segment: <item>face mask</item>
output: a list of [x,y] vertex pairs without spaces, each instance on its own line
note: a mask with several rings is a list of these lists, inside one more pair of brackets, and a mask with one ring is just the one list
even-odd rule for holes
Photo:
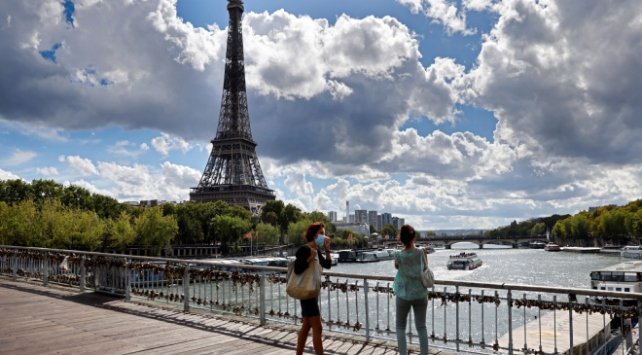
[[316,239],[316,243],[318,248],[322,248],[324,246],[325,236],[322,234],[318,234]]

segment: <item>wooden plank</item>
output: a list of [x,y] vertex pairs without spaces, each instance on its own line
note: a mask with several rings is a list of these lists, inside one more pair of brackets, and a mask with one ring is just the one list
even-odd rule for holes
[[[0,310],[2,314],[0,325],[0,353],[5,354],[101,353],[184,354],[263,355],[294,354],[299,326],[273,323],[268,327],[261,327],[255,319],[247,319],[232,315],[223,317],[211,315],[189,314],[173,309],[154,308],[139,303],[127,302],[98,294],[81,294],[69,289],[47,288],[37,285],[13,281],[0,276]],[[360,351],[364,354],[381,355],[396,354],[396,350],[380,345],[365,344],[361,341],[332,336],[324,336],[324,345],[330,354],[352,354]],[[313,353],[311,333],[306,344],[306,353]]]

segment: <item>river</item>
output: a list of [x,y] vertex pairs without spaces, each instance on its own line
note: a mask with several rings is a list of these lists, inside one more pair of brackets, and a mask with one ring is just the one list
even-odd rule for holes
[[[611,254],[595,253],[555,252],[548,252],[541,249],[521,249],[503,248],[499,246],[485,245],[485,249],[478,249],[476,244],[470,243],[458,243],[451,250],[439,249],[434,253],[428,255],[429,264],[435,275],[436,279],[536,285],[543,286],[554,286],[578,288],[590,288],[590,271],[629,260]],[[396,272],[393,261],[384,261],[372,263],[339,263],[331,271],[350,273],[389,276],[394,276]],[[464,251],[477,253],[483,262],[482,266],[474,270],[467,271],[455,270],[447,270],[446,266],[449,256]]]

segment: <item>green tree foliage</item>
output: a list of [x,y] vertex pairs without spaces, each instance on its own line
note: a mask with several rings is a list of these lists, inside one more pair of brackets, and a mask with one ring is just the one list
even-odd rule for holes
[[287,241],[289,244],[300,245],[304,244],[306,242],[304,238],[305,238],[304,234],[307,228],[312,222],[306,219],[302,219],[289,225],[287,233]]
[[397,234],[397,231],[395,227],[391,224],[385,224],[382,228],[381,233],[382,237],[386,238],[384,237],[387,235],[390,237],[395,238]]
[[4,245],[9,244],[7,236],[7,232],[5,224],[5,223],[2,222],[8,220],[8,215],[10,207],[8,206],[6,202],[2,201],[0,201],[0,245]]
[[210,235],[214,236],[217,243],[221,243],[224,254],[230,245],[234,245],[241,239],[242,235],[250,231],[251,227],[250,222],[239,217],[226,215],[218,215],[212,218],[210,225]]
[[103,244],[103,248],[112,248],[116,250],[123,251],[127,246],[135,244],[136,238],[136,232],[132,224],[132,220],[130,216],[126,211],[122,211],[116,219],[109,219],[106,223],[106,231],[104,235]]
[[277,244],[279,240],[279,232],[278,228],[270,224],[264,223],[258,223],[255,228],[257,237],[257,243],[268,244]]
[[134,219],[134,226],[137,236],[136,243],[150,248],[153,255],[160,255],[161,250],[166,250],[171,248],[171,244],[178,232],[178,226],[174,216],[163,216],[161,207],[157,206],[150,208],[145,208],[141,214]]
[[[551,230],[557,221],[571,216],[567,215],[562,216],[558,215],[554,215],[547,217],[535,218],[520,222],[514,221],[509,225],[486,231],[485,236],[493,238],[516,238],[543,235],[545,234],[547,229]],[[542,227],[543,226],[544,230],[542,233]]]
[[537,222],[539,223],[535,223],[531,229],[530,234],[531,237],[540,237],[545,235],[546,231],[546,224],[542,222]]
[[262,210],[260,218],[261,222],[271,224],[279,228],[281,239],[283,241],[283,236],[288,235],[289,225],[298,221],[304,218],[300,209],[291,204],[285,205],[281,200],[276,200],[272,201],[267,201]]
[[44,229],[41,222],[40,213],[35,203],[31,200],[25,200],[16,203],[7,210],[4,217],[1,222],[5,233],[5,239],[7,244],[21,246],[43,246],[42,242],[45,240],[44,235]]

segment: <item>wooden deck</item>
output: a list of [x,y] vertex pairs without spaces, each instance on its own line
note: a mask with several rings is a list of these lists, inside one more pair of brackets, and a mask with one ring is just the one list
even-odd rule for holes
[[[13,281],[0,276],[0,354],[184,354],[248,354],[261,355],[293,354],[296,346],[297,328],[292,326],[274,325],[263,327],[246,319],[225,318],[150,307],[95,293],[78,294],[76,290],[54,287],[44,287],[37,284]],[[350,338],[324,334],[324,346],[326,354],[399,354],[394,344],[381,342],[365,344]],[[305,353],[313,353],[310,334]],[[431,355],[440,354],[439,350],[431,349]]]

